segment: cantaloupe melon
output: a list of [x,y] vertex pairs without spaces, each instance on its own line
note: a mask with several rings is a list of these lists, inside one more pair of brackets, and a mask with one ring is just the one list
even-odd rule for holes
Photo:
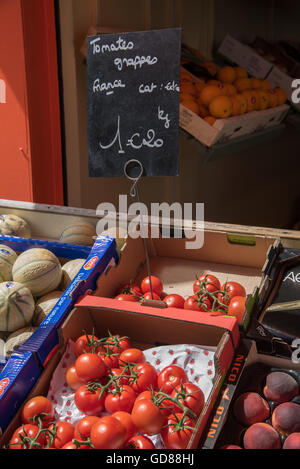
[[54,291],[45,295],[38,299],[36,303],[33,317],[32,321],[32,325],[35,326],[39,326],[51,311],[63,293],[63,291],[57,290]]
[[33,327],[29,327],[21,328],[9,335],[5,343],[4,350],[5,355],[8,359],[9,358],[11,354],[15,351],[29,339],[29,338],[37,328]]
[[31,292],[26,286],[17,282],[4,282],[0,284],[0,330],[3,331],[13,332],[23,327],[26,327],[30,325],[33,315],[35,306],[35,302]]
[[17,254],[13,249],[8,246],[1,244],[0,245],[0,282],[2,282],[12,280],[12,269],[13,265],[17,258]]
[[61,265],[59,259],[49,250],[42,248],[31,248],[21,253],[18,257],[13,266],[12,273],[13,280],[23,284],[29,288],[34,296],[40,297],[56,289],[60,283],[62,275]]
[[92,238],[96,236],[96,231],[95,226],[89,223],[85,222],[79,222],[81,223],[74,224],[69,226],[64,229],[60,236],[59,241],[65,243],[80,245],[90,246],[94,244],[94,239]]
[[0,235],[13,236],[27,238],[31,238],[31,230],[29,224],[24,219],[13,214],[2,214],[0,217]]
[[61,290],[65,290],[77,274],[85,262],[85,259],[77,258],[79,259],[74,259],[67,262],[62,266],[62,280],[60,286]]

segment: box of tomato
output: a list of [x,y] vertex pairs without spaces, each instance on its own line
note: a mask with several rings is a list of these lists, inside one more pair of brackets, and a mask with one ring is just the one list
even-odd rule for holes
[[[260,302],[265,298],[268,290],[267,276],[280,251],[279,239],[269,236],[253,236],[206,230],[203,232],[204,240],[202,247],[195,249],[186,249],[187,238],[150,238],[146,239],[149,256],[149,262],[152,276],[153,302],[149,284],[145,279],[148,275],[146,256],[143,239],[128,237],[121,250],[118,265],[112,267],[98,278],[96,290],[91,294],[104,298],[110,297],[121,303],[136,301],[146,307],[149,303],[154,306],[163,307],[167,305],[179,308],[184,318],[187,309],[207,313],[212,312],[216,315],[235,316],[239,322],[241,329],[246,330],[252,313]],[[237,297],[231,302],[232,297]]]
[[[180,443],[170,442],[170,435],[166,435],[163,430],[171,417],[168,411],[170,399],[178,419],[184,418],[182,424],[190,426],[188,437],[183,446],[187,448],[197,448],[201,436],[216,401],[221,385],[233,359],[235,349],[239,342],[239,333],[237,321],[233,318],[219,317],[217,323],[214,315],[193,311],[186,311],[184,319],[177,308],[159,309],[128,302],[125,310],[117,307],[116,302],[108,298],[101,298],[85,295],[76,303],[75,307],[59,328],[60,345],[55,351],[26,401],[36,396],[45,395],[52,404],[57,421],[66,421],[75,427],[88,414],[101,418],[104,412],[110,416],[121,410],[130,415],[135,427],[132,437],[142,434],[155,449],[170,448],[176,449]],[[75,347],[79,338],[87,335],[99,339],[106,338],[105,343],[115,337],[122,337],[129,340],[129,347],[117,353],[116,348],[109,348],[115,352],[109,355],[112,361],[117,354],[117,363],[106,362],[112,375],[112,365],[122,371],[125,363],[138,363],[130,373],[136,373],[136,378],[121,384],[121,392],[129,385],[134,396],[129,407],[118,407],[118,399],[114,402],[115,389],[107,385],[107,381],[102,381],[103,376],[90,374],[90,363],[86,366],[77,365],[84,347],[78,354]],[[172,385],[168,391],[164,387],[171,380],[167,377],[162,378],[162,372],[170,365],[181,369],[185,376],[178,384],[183,385],[186,393],[180,404],[177,394],[173,395]],[[14,432],[22,423],[22,413],[21,408],[1,438],[1,447],[8,444]],[[98,441],[96,437],[91,435],[92,444],[97,448],[116,449],[128,447],[129,443],[125,436],[117,443]],[[154,427],[147,420],[140,405],[136,400],[147,400],[147,404],[157,416]],[[85,383],[77,388],[71,378],[67,378],[66,371],[75,364],[79,378],[85,379]],[[156,375],[146,382],[151,388],[144,387],[145,374],[138,370],[147,362]],[[89,397],[95,393],[97,408],[91,408],[89,398],[87,404],[84,398],[89,391]],[[100,382],[105,386],[106,395],[104,400],[96,393]],[[87,382],[92,380],[99,384],[88,388]],[[104,344],[99,342],[102,347],[99,353],[102,361]],[[145,356],[141,361],[136,354]],[[141,396],[146,391],[152,395]],[[162,400],[165,391],[165,406]],[[194,404],[190,404],[191,396]],[[112,390],[111,396],[108,387]]]

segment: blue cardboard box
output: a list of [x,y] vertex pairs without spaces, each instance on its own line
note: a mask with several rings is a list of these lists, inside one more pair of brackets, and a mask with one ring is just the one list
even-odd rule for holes
[[0,436],[4,432],[12,419],[22,404],[25,398],[29,393],[38,379],[41,373],[41,370],[33,353],[29,352],[20,353],[18,352],[14,352],[3,369],[0,376]]

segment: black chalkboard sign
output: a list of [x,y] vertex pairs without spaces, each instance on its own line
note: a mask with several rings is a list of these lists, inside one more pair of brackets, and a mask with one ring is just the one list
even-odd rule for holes
[[181,32],[179,28],[90,36],[87,42],[87,117],[88,137],[89,177],[119,177],[124,175],[123,169],[126,162],[132,159],[140,161],[144,169],[143,176],[178,176],[178,141],[180,66]]

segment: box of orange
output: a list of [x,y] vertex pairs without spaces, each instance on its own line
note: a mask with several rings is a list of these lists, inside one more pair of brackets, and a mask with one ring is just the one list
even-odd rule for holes
[[288,105],[284,103],[286,99],[284,94],[279,96],[273,90],[269,90],[270,86],[268,82],[249,77],[246,71],[242,67],[226,66],[218,70],[215,77],[206,81],[197,77],[182,67],[181,72],[180,101],[180,116],[179,121],[180,127],[190,134],[207,147],[212,147],[217,143],[224,143],[252,133],[277,126],[283,121],[289,109]]
[[[113,335],[129,338],[131,346],[142,350],[148,362],[154,366],[157,372],[161,371],[164,363],[179,363],[182,358],[187,376],[196,383],[203,393],[204,397],[201,407],[202,409],[193,423],[193,429],[187,448],[193,449],[197,446],[219,393],[220,387],[233,359],[236,348],[239,342],[239,333],[236,320],[232,317],[227,321],[223,320],[217,323],[213,317],[209,318],[205,313],[200,314],[189,310],[183,319],[175,308],[163,310],[151,307],[146,308],[132,303],[121,309],[115,303],[112,299],[94,297],[86,294],[76,303],[75,307],[59,328],[58,335],[60,339],[59,346],[49,361],[26,401],[35,396],[42,395],[47,396],[51,401],[60,420],[64,419],[64,408],[67,421],[75,425],[79,418],[74,407],[74,391],[68,387],[62,378],[62,387],[59,386],[59,377],[68,364],[68,359],[72,360],[72,346],[79,337],[86,333],[94,333],[98,338],[107,337],[108,331]],[[21,408],[1,438],[0,447],[7,445],[14,431],[20,425]],[[153,440],[156,446],[159,434],[152,434]],[[61,405],[66,398],[67,405]],[[161,449],[160,445],[155,447]]]

